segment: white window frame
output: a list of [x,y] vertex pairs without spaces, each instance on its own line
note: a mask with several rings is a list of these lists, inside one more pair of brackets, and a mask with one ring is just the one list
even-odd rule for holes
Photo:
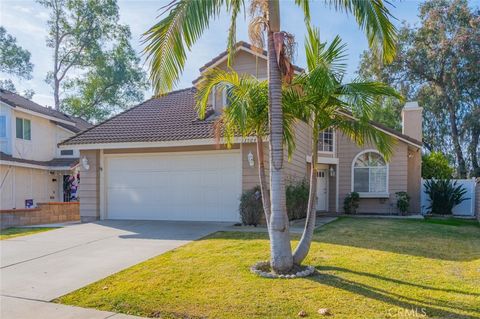
[[4,126],[5,131],[5,135],[0,135],[0,139],[6,139],[8,136],[8,127],[7,122],[8,120],[7,115],[2,115],[4,114],[0,115],[0,119],[2,118],[4,119],[4,123],[5,127]]
[[[354,183],[355,185],[354,174],[355,164],[358,158],[362,155],[366,153],[375,153],[381,156],[383,159],[385,163],[386,167],[386,192],[357,192],[361,198],[389,198],[390,194],[389,193],[389,164],[385,159],[384,157],[378,150],[374,149],[367,149],[358,153],[354,158],[351,165],[351,191],[354,192]],[[369,180],[370,178],[370,173],[369,175]],[[370,185],[370,180],[369,183]]]
[[[62,157],[75,157],[75,151],[72,149],[60,149],[59,151],[59,155]],[[63,154],[61,153],[65,151],[70,151],[73,153],[71,154]]]
[[227,90],[231,87],[233,86],[229,85],[225,85],[222,90],[222,108],[226,108],[230,105],[227,105]]
[[[21,117],[16,117],[15,120],[15,137],[24,141],[32,141],[32,123],[31,119],[29,119]],[[25,136],[25,121],[31,122],[30,123],[30,139],[26,139]],[[21,120],[22,122],[22,137],[18,137],[17,134],[17,119]]]
[[[334,154],[336,150],[336,130],[333,128],[326,128],[332,130],[332,151],[330,151],[318,150],[318,153],[321,154]],[[318,134],[320,135],[325,130],[323,130]],[[320,137],[319,135],[319,140],[318,142],[320,142]]]

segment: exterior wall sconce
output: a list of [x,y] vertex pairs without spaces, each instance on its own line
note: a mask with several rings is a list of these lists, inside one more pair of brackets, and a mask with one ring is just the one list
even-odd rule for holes
[[85,170],[88,171],[90,167],[88,160],[85,156],[81,159],[81,161],[82,165]]
[[254,156],[252,152],[250,151],[247,156],[247,159],[250,167],[254,167],[255,163],[254,160]]
[[335,177],[336,172],[334,167],[332,164],[329,169],[329,173],[331,177]]

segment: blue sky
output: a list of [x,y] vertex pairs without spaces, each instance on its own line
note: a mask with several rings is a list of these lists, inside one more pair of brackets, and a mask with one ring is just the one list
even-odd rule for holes
[[[48,12],[35,2],[28,0],[1,0],[0,5],[0,24],[6,28],[8,32],[16,37],[19,44],[31,52],[34,65],[33,80],[14,80],[18,90],[33,89],[36,93],[32,100],[42,105],[53,105],[52,89],[44,82],[45,76],[52,66],[52,51],[46,47],[45,40],[47,35],[46,24],[48,17]],[[348,47],[348,77],[353,78],[358,65],[360,53],[367,48],[367,41],[364,35],[359,29],[352,17],[340,12],[336,12],[323,4],[323,0],[312,4],[312,20],[316,26],[320,28],[321,39],[329,41],[339,34]],[[198,76],[198,69],[208,61],[226,48],[226,41],[229,22],[229,17],[225,14],[212,23],[210,27],[194,47],[188,58],[184,73],[177,88],[191,87],[191,81]],[[130,25],[132,33],[132,43],[136,50],[140,53],[142,49],[141,38],[142,33],[155,23],[161,6],[172,0],[135,1],[131,0],[119,0],[120,16],[121,23]],[[306,30],[304,25],[302,12],[294,5],[293,1],[281,0],[281,17],[282,29],[295,35],[298,45],[298,51],[295,63],[300,66],[305,66],[305,58],[303,52],[303,43]],[[396,19],[394,23],[399,26],[403,20],[413,24],[418,23],[418,6],[421,1],[411,0],[393,1],[394,6],[389,9]],[[248,41],[246,22],[243,15],[238,20],[238,28],[237,40]],[[145,98],[151,97],[152,92],[145,92]],[[0,74],[0,78],[6,78],[5,74]],[[148,66],[144,65],[144,69],[148,70]]]

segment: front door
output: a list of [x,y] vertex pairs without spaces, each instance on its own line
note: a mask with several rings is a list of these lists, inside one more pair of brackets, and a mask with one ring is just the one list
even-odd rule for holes
[[327,191],[328,187],[327,180],[327,170],[318,170],[317,173],[317,210],[320,211],[326,211],[327,209]]

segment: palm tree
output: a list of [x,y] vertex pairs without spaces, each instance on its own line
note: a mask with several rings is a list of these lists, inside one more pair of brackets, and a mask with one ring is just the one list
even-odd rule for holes
[[[245,0],[173,0],[161,9],[166,16],[145,33],[145,51],[150,62],[152,83],[157,93],[165,93],[173,88],[184,68],[187,52],[200,37],[211,21],[220,16],[223,5],[231,15],[231,21],[228,38],[228,50],[233,57],[236,27],[236,19],[245,4]],[[278,273],[288,272],[293,267],[293,262],[288,227],[288,219],[286,211],[283,172],[283,134],[282,127],[283,117],[281,104],[282,73],[279,67],[288,64],[288,59],[278,60],[277,56],[286,58],[280,23],[280,0],[251,0],[255,7],[263,9],[263,21],[266,27],[268,60],[270,171],[271,215],[269,225],[271,260],[271,267]],[[370,46],[383,56],[386,61],[391,61],[395,53],[396,30],[389,20],[390,13],[381,0],[331,0],[332,8],[350,13],[354,16],[361,29],[365,31]],[[303,9],[306,21],[310,20],[310,0],[294,0]]]
[[401,100],[402,98],[394,89],[380,82],[354,82],[342,85],[342,80],[345,74],[345,65],[341,62],[344,58],[345,46],[337,36],[329,46],[321,42],[318,29],[307,27],[308,33],[305,43],[305,48],[307,60],[307,70],[295,78],[292,84],[293,90],[301,92],[300,98],[284,100],[284,103],[291,104],[288,108],[303,107],[305,112],[304,118],[309,118],[312,125],[312,161],[310,175],[309,198],[307,209],[307,218],[304,231],[293,255],[294,264],[301,264],[308,253],[312,239],[316,216],[316,194],[317,176],[316,171],[319,133],[327,128],[337,129],[361,146],[368,142],[376,146],[383,155],[388,159],[392,153],[392,140],[389,136],[373,127],[370,120],[377,106],[375,102],[380,97],[393,97]]
[[[224,106],[223,112],[216,119],[215,127],[223,131],[223,136],[228,148],[234,143],[234,137],[240,134],[244,138],[255,136],[258,165],[258,170],[262,199],[267,227],[269,227],[270,215],[270,197],[265,169],[264,140],[268,133],[267,129],[268,117],[268,81],[260,81],[251,74],[239,74],[232,70],[227,71],[216,68],[206,72],[202,80],[197,87],[197,110],[201,118],[205,117],[209,104],[209,99],[213,89],[227,92],[228,100],[228,105]],[[289,110],[284,107],[283,128],[283,140],[291,157],[295,146],[293,128],[298,115],[294,113],[297,109]],[[293,104],[283,104],[288,106]]]

